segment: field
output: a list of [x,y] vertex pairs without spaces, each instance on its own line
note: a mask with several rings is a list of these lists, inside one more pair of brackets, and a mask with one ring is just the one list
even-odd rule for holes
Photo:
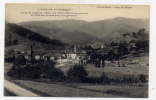
[[[104,72],[107,76],[114,78],[121,77],[127,75],[133,75],[135,76],[143,74],[144,75],[148,76],[148,72],[149,68],[148,63],[150,62],[148,62],[149,60],[147,56],[145,56],[143,57],[128,58],[120,61],[123,65],[124,62],[125,66],[126,67],[118,67],[116,62],[112,63],[106,63],[105,67],[103,69],[102,67],[100,68],[95,67],[93,64],[88,64],[83,67],[86,69],[86,70],[88,74],[88,76],[93,77],[97,77],[102,76],[100,75]],[[65,72],[66,73],[70,67],[72,65],[70,64],[65,64],[65,65],[61,67],[57,67],[59,68]]]
[[[100,84],[78,83],[55,82],[49,82],[38,80],[16,80],[8,79],[15,83],[21,86],[39,94],[42,96],[46,96],[63,97],[135,97],[148,97],[148,83],[140,84],[142,83],[132,84],[104,84],[106,85]],[[148,75],[148,68],[149,70],[148,63],[148,57],[146,56],[142,57],[138,57],[125,59],[120,62],[125,63],[126,66],[124,67],[117,67],[116,63],[111,64],[111,63],[105,64],[107,65],[103,68],[97,68],[93,65],[92,64],[88,64],[85,66],[83,67],[87,70],[88,76],[89,77],[99,77],[103,72],[109,77],[115,79],[119,79],[127,75],[129,76],[130,75],[137,76],[141,74],[149,76]],[[69,69],[71,64],[67,64],[59,68],[62,70],[66,73],[68,69]],[[5,63],[5,73],[8,71],[11,66],[11,64]],[[5,77],[6,79],[6,74]]]
[[87,84],[75,83],[70,84],[66,83],[48,83],[35,81],[21,80],[14,80],[12,81],[19,85],[23,87],[41,95],[42,96],[62,97],[134,97],[132,98],[139,97],[147,97],[147,92],[149,92],[145,90],[149,89],[145,86],[145,87],[125,86],[117,85],[105,85]]

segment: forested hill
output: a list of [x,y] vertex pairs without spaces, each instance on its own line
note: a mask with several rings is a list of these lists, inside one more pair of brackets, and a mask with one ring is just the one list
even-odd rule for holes
[[21,26],[15,24],[9,23],[6,22],[5,33],[5,46],[20,45],[28,45],[28,46],[32,45],[37,46],[41,48],[42,46],[47,47],[45,46],[50,47],[60,47],[65,45],[64,43],[58,40],[52,39],[49,38],[41,35],[36,32],[34,32],[31,30],[25,28]]

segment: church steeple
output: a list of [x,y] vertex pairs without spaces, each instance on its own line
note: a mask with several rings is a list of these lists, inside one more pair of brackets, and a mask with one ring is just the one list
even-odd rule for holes
[[100,48],[103,49],[104,47],[102,43]]
[[74,47],[74,53],[77,53],[77,48],[75,44]]

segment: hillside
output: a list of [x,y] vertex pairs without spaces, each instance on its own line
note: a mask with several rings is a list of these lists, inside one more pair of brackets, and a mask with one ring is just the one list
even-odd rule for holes
[[6,22],[5,35],[5,45],[6,47],[10,46],[14,46],[15,44],[15,48],[19,46],[16,45],[20,45],[26,48],[29,47],[31,46],[29,45],[33,45],[34,47],[43,48],[58,48],[65,45],[62,42],[58,40],[53,40],[47,37],[41,35],[28,29],[22,27],[18,25],[9,23]]

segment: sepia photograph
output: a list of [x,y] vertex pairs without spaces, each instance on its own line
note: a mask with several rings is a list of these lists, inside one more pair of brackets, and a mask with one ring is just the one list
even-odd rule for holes
[[149,70],[149,41],[150,31],[149,27],[150,13],[150,5],[122,5],[116,4],[112,5],[108,4],[59,4],[15,3],[5,3],[5,45],[4,68],[4,96],[41,97],[86,97],[109,98],[148,98]]

